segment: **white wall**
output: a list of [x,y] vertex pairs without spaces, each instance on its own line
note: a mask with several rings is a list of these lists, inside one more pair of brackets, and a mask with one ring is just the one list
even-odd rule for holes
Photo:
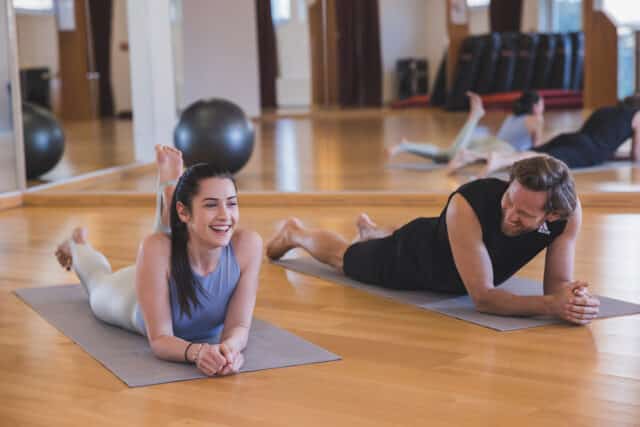
[[16,21],[18,41],[19,68],[47,67],[51,70],[52,77],[56,77],[59,70],[58,39],[58,35],[55,15],[20,14],[16,16]]
[[113,0],[113,8],[111,48],[111,80],[114,103],[114,108],[116,113],[127,112],[131,112],[132,108],[131,97],[131,77],[129,53],[128,49],[122,49],[123,45],[128,46],[129,40],[127,26],[127,0]]
[[309,106],[311,102],[311,59],[309,26],[306,0],[292,0],[290,4],[291,18],[285,22],[276,23],[275,27],[278,61],[278,75],[276,81],[277,102],[279,107],[288,107]]
[[487,34],[489,32],[490,28],[489,10],[488,6],[482,6],[476,7],[469,8],[469,31],[471,35]]
[[15,39],[13,15],[8,14],[8,0],[0,0],[0,192],[13,191],[24,188],[24,166],[18,163],[24,163],[23,156],[23,151],[18,144],[22,144],[22,138],[15,133],[22,132],[21,124],[14,132],[15,125],[21,118],[21,113],[11,114],[19,103],[19,92],[18,99],[10,96],[6,88],[10,83],[12,91],[16,92],[18,88],[17,75],[17,70],[15,62]]
[[549,31],[547,20],[547,10],[548,4],[547,0],[523,0],[523,4],[521,26],[521,32],[542,32]]
[[426,49],[430,70],[430,78],[431,92],[434,84],[437,72],[448,44],[448,39],[446,21],[446,4],[445,0],[426,0],[426,12],[423,19],[426,30],[426,40],[427,42]]
[[260,102],[255,4],[253,0],[190,0],[182,2],[184,75],[182,101],[179,107],[184,107],[199,99],[212,97],[225,98],[239,105],[250,116],[257,116],[260,112]]
[[171,45],[170,0],[128,0],[127,5],[127,22],[129,37],[131,72],[131,83],[135,155],[137,161],[150,161],[154,159],[154,145],[159,143],[170,144],[173,140],[173,130],[177,120],[176,110],[174,60]]
[[275,26],[279,71],[276,82],[277,88],[277,105],[283,107],[292,106],[309,106],[311,102],[311,77],[309,25],[307,21],[293,20]]
[[[430,24],[426,19],[428,15],[429,1],[421,0],[379,0],[379,8],[381,43],[383,94],[383,102],[387,103],[397,98],[397,87],[395,79],[395,71],[396,61],[401,58],[414,57],[428,57],[429,40],[430,33],[439,38],[433,31],[428,31]],[[429,67],[430,79],[433,80],[435,74],[433,61],[429,59]],[[439,60],[435,62],[436,69]]]
[[[10,70],[9,57],[10,53],[8,41],[8,34],[6,30],[8,26],[8,18],[6,12],[5,0],[0,0],[0,134],[5,136],[0,140],[3,144],[1,149],[5,150],[7,138],[6,133],[11,133],[13,128],[11,116],[10,100],[6,89],[10,82]],[[7,167],[3,164],[0,166]]]

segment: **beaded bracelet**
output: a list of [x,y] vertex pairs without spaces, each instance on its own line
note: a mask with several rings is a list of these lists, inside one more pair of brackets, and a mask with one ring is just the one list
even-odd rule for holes
[[192,342],[190,342],[186,347],[184,351],[184,358],[185,362],[189,363],[190,361],[188,359],[188,351],[190,348],[194,343]]
[[204,346],[204,344],[200,344],[200,346],[198,350],[194,359],[194,364],[196,364],[197,365],[199,358],[201,352]]

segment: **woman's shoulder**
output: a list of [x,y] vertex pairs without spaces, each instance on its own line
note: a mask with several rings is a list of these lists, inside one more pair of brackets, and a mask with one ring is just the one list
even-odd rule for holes
[[139,255],[143,254],[162,257],[163,256],[167,256],[170,254],[171,246],[171,241],[170,237],[166,234],[161,232],[155,232],[145,237],[142,241],[140,245],[139,251]]
[[258,233],[252,230],[238,228],[234,233],[231,244],[232,243],[235,255],[241,268],[252,260],[259,260],[261,263],[263,247],[263,239]]

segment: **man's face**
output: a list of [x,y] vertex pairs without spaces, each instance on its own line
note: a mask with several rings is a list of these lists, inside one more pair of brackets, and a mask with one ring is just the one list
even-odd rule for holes
[[502,214],[501,229],[504,234],[508,236],[515,236],[538,229],[544,222],[547,218],[547,214],[544,208],[548,197],[547,193],[530,190],[524,187],[515,179],[509,186],[503,196],[501,202]]

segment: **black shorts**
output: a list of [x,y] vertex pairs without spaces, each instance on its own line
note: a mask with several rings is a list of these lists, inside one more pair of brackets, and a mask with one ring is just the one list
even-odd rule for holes
[[373,285],[385,287],[391,274],[394,249],[393,235],[382,239],[374,239],[363,242],[353,243],[346,251],[343,258],[343,270],[346,276],[361,282]]
[[433,219],[419,218],[403,226],[388,237],[355,243],[348,248],[343,257],[343,270],[346,276],[358,281],[390,289],[401,290],[434,290],[435,283],[432,279],[433,265],[430,252],[432,231],[434,223]]
[[608,160],[608,153],[604,152],[587,134],[579,133],[567,133],[558,135],[546,144],[533,148],[532,151],[543,153],[554,157],[564,162],[570,168],[580,168],[594,166],[602,163]]

